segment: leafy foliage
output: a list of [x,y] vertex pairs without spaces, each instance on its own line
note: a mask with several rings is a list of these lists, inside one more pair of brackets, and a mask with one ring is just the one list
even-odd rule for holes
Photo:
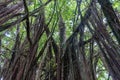
[[74,0],[22,0],[24,1],[16,0],[7,0],[3,1],[0,1],[0,7],[2,8],[0,12],[0,70],[0,79],[7,80],[113,80],[120,80],[120,68],[119,70],[120,64],[119,60],[120,58],[120,27],[119,29],[120,23],[120,0],[114,0],[111,1],[107,0]]

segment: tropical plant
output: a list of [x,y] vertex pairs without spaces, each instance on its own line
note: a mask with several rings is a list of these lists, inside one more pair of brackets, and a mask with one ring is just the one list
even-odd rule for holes
[[0,2],[0,48],[0,80],[120,80],[120,0],[5,0]]

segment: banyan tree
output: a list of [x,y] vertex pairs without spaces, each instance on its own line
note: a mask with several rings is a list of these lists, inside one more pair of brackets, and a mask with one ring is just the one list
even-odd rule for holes
[[0,80],[120,80],[120,0],[0,0]]

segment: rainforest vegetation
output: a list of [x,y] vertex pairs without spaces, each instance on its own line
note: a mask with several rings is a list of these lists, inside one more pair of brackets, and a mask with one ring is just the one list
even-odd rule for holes
[[0,0],[0,80],[120,80],[120,0]]

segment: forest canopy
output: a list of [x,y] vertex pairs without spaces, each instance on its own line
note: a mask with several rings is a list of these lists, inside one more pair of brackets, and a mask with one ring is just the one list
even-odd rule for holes
[[0,0],[0,58],[0,80],[120,80],[120,0]]

